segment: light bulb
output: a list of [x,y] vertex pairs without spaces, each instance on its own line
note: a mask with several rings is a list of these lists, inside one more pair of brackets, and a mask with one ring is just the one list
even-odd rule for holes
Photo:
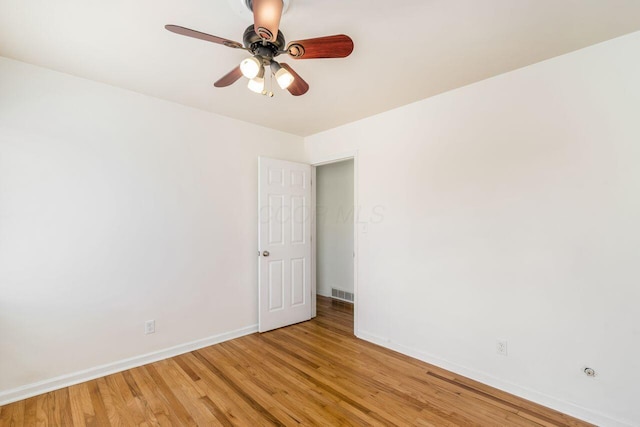
[[247,87],[252,91],[256,93],[262,93],[264,89],[265,84],[264,79],[263,77],[256,77],[254,78],[249,80]]
[[260,72],[262,68],[262,62],[255,57],[251,57],[243,60],[240,65],[240,69],[243,75],[248,78],[251,79],[255,78]]
[[279,63],[275,61],[271,61],[270,67],[272,72],[276,78],[276,80],[281,89],[286,89],[292,84],[295,79],[293,75],[286,69],[282,67]]
[[279,86],[282,88],[280,89],[286,89],[292,84],[294,80],[294,76],[287,70],[284,68],[282,68],[276,72],[275,76]]

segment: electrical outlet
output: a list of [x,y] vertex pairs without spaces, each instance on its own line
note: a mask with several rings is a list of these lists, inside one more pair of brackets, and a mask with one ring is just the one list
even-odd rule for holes
[[496,352],[501,355],[506,356],[507,356],[507,341],[505,340],[497,340],[496,343]]
[[155,333],[155,320],[150,320],[145,322],[144,333],[147,334],[151,334]]

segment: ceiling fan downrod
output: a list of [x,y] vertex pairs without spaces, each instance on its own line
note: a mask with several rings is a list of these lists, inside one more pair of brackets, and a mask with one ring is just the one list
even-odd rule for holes
[[283,11],[284,7],[284,0],[245,0],[245,4],[254,15],[254,23],[255,31],[259,36],[262,39],[266,41],[274,41],[279,33],[278,29]]

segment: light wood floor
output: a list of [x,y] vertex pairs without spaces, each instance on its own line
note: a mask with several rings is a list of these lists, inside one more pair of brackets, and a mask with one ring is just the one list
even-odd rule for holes
[[435,367],[355,338],[352,329],[353,321],[352,306],[319,297],[317,319],[264,334],[255,334],[172,358],[0,407],[0,425],[98,426],[187,425],[237,425],[242,426],[287,425],[474,426],[583,426],[588,424]]

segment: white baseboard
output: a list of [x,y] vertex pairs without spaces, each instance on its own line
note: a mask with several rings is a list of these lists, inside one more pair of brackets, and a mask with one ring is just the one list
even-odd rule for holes
[[420,360],[509,393],[582,420],[604,427],[632,427],[631,423],[615,419],[609,416],[551,396],[500,379],[480,371],[457,364],[413,348],[396,343],[388,338],[375,335],[358,329],[357,337],[362,339]]
[[316,289],[316,294],[322,296],[331,298],[331,293],[330,289],[329,291],[318,289]]
[[0,406],[55,390],[84,382],[165,359],[240,337],[254,333],[258,331],[258,324],[179,345],[138,356],[102,365],[49,379],[0,392]]

